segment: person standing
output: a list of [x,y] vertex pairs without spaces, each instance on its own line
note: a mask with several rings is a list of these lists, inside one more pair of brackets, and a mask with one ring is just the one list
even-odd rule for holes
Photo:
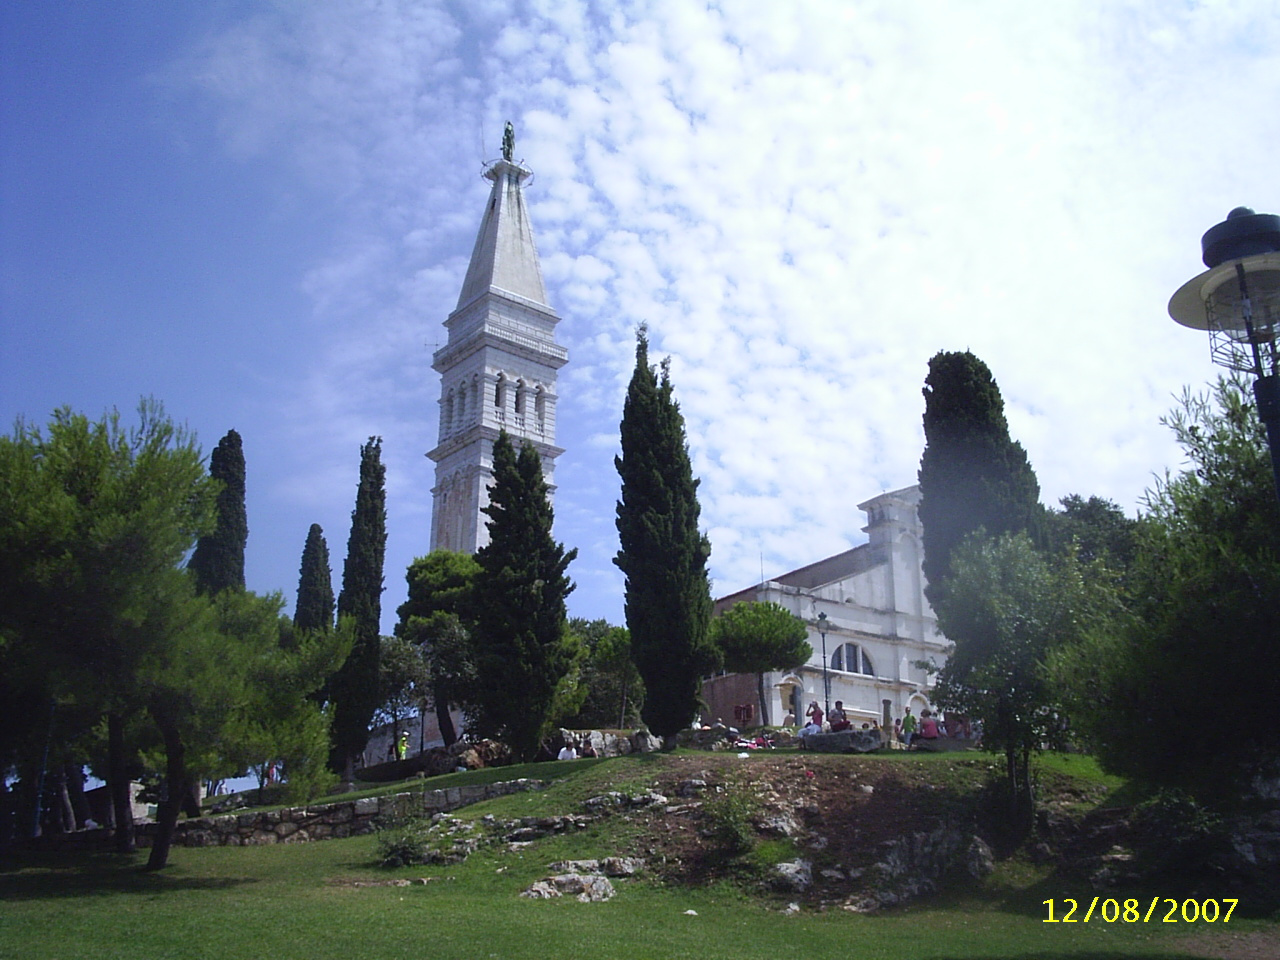
[[814,724],[821,730],[824,718],[824,713],[816,700],[811,702],[809,709],[806,711],[806,715],[810,720],[810,722]]
[[911,708],[907,706],[901,726],[903,737],[903,741],[909,748],[913,740],[917,727],[917,719],[911,712]]

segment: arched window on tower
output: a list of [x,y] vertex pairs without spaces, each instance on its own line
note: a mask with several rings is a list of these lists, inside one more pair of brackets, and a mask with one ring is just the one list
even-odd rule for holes
[[441,429],[442,437],[452,434],[454,411],[454,393],[451,389],[446,396],[442,406]]
[[500,421],[505,421],[505,416],[507,385],[506,379],[504,374],[500,373],[497,375],[494,393],[494,402],[496,419]]
[[470,389],[471,391],[471,400],[470,407],[473,419],[483,419],[483,412],[481,402],[481,391],[479,374],[473,376]]
[[466,403],[466,385],[465,382],[459,386],[457,397],[457,401],[455,413],[456,417],[455,422],[455,429],[459,430],[465,425],[467,404]]
[[515,400],[515,414],[522,417],[525,413],[526,397],[526,386],[524,380],[522,379],[517,381]]
[[832,669],[844,672],[856,673],[874,676],[874,670],[870,658],[858,644],[846,643],[837,647],[832,656],[831,661]]
[[540,430],[545,429],[546,401],[546,392],[543,386],[539,385],[536,389],[535,394],[535,414],[538,426]]

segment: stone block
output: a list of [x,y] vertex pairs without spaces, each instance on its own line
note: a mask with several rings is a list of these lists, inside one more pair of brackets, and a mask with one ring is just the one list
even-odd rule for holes
[[355,817],[363,817],[376,816],[379,812],[379,799],[375,797],[363,798],[353,802],[353,812]]
[[355,817],[354,803],[346,802],[333,805],[324,812],[321,816],[322,822],[332,824],[349,822]]
[[274,831],[277,836],[283,838],[287,837],[299,831],[299,827],[291,821],[284,821],[275,826]]

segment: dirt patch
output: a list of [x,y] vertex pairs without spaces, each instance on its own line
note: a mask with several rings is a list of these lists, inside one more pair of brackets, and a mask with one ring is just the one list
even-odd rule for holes
[[[883,857],[884,846],[912,833],[927,833],[944,825],[972,828],[991,764],[986,758],[968,758],[912,764],[858,756],[786,754],[741,758],[729,754],[671,757],[658,776],[656,788],[671,799],[667,809],[646,816],[639,844],[657,873],[669,882],[700,883],[723,876],[743,876],[743,861],[722,855],[706,805],[729,791],[745,791],[752,797],[758,838],[780,840],[813,865],[813,886],[790,894],[806,901],[838,901],[857,891],[856,878]],[[708,786],[693,792],[689,784],[701,780]],[[823,877],[822,870],[840,873]]]

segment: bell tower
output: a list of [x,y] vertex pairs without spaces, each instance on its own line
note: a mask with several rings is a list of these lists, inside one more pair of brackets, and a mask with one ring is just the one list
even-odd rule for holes
[[430,548],[472,553],[489,542],[485,516],[479,511],[488,504],[488,489],[492,482],[492,447],[503,428],[518,448],[524,440],[532,443],[542,458],[543,474],[552,492],[555,459],[564,451],[555,445],[557,372],[568,360],[567,350],[553,339],[559,317],[549,305],[523,193],[523,185],[533,172],[514,159],[514,130],[509,122],[504,132],[502,158],[488,165],[482,175],[493,184],[456,308],[444,322],[449,339],[433,356],[433,368],[442,375],[438,443],[427,455],[436,465]]

